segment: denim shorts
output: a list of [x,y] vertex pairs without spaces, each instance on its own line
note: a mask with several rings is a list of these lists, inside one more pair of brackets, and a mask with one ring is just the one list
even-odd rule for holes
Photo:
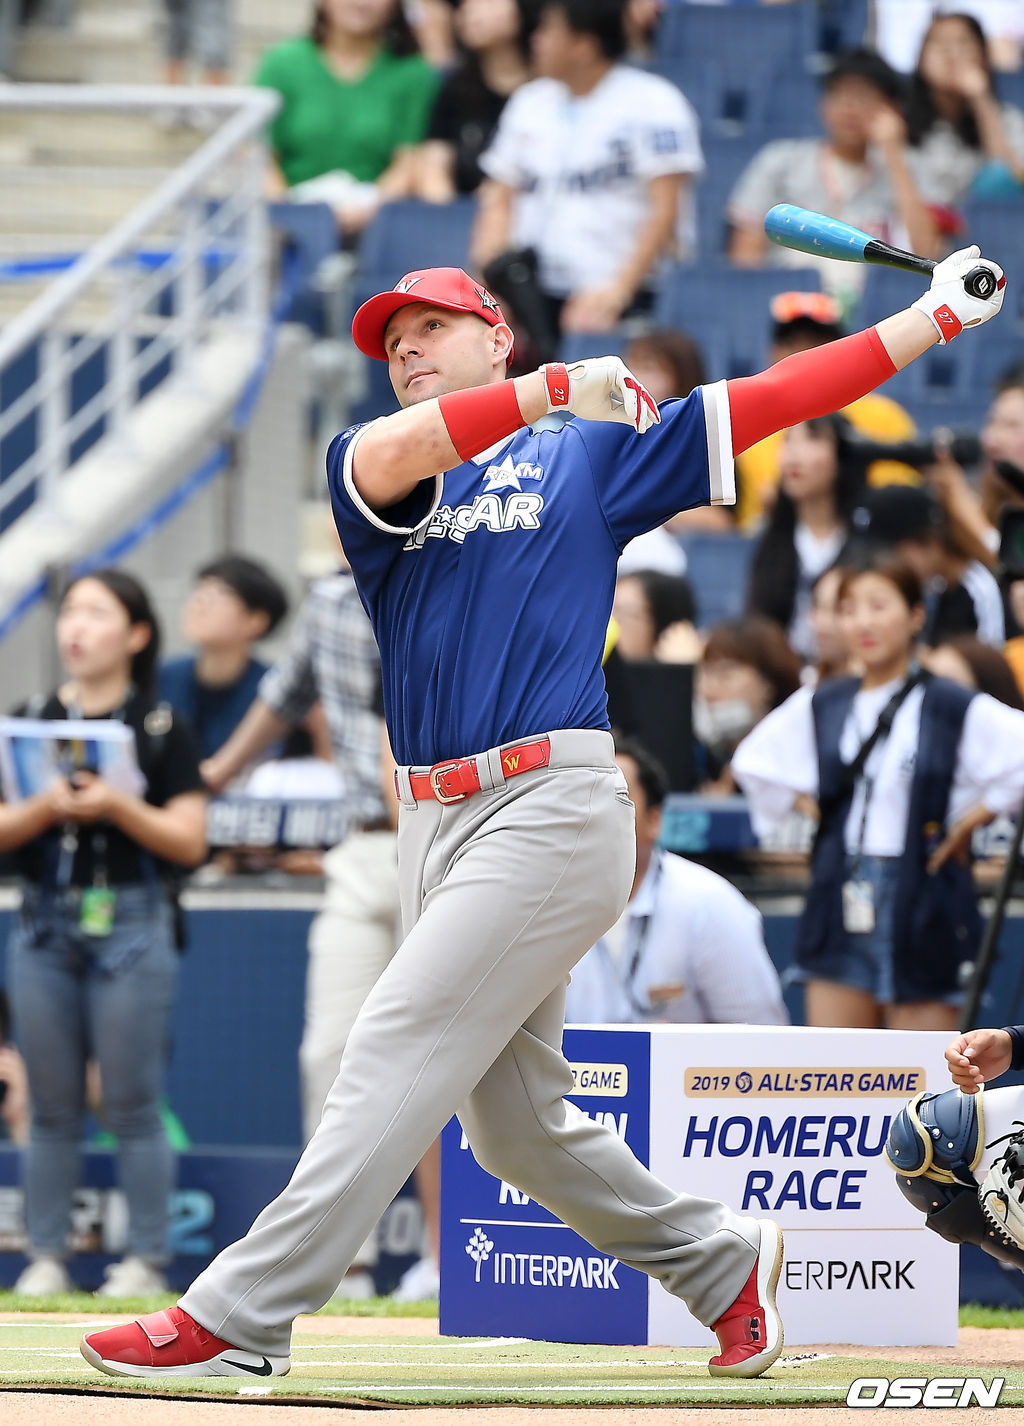
[[[881,1004],[891,1004],[895,1001],[893,955],[893,920],[901,859],[865,856],[858,858],[846,855],[845,878],[866,881],[871,885],[875,912],[874,929],[864,933],[847,933],[845,949],[817,957],[812,971],[795,965],[784,974],[783,984],[803,984],[810,980],[825,980],[865,991]],[[964,998],[961,991],[937,998],[943,1003],[958,1007]]]

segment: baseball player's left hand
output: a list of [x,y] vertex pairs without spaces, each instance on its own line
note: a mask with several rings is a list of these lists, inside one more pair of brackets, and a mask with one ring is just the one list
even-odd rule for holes
[[[938,332],[940,344],[946,344],[964,328],[976,326],[988,321],[999,312],[1003,301],[1006,280],[1002,269],[995,263],[981,258],[979,247],[975,245],[958,251],[938,263],[933,272],[930,289],[911,306],[926,315]],[[972,296],[964,289],[963,278],[976,267],[989,268],[996,280],[995,290],[989,298],[983,299]]]
[[955,1038],[945,1049],[945,1058],[955,1085],[964,1093],[973,1094],[988,1081],[998,1077],[1010,1068],[1012,1059],[1012,1039],[1004,1029],[983,1028],[968,1031]]
[[656,404],[644,387],[632,374],[619,357],[608,356],[580,361],[567,366],[557,363],[550,363],[541,368],[546,382],[550,411],[568,411],[585,420],[615,422],[631,426],[641,435],[662,420]]

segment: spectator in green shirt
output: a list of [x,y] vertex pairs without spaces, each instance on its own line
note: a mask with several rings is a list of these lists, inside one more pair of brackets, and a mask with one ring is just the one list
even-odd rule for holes
[[264,55],[253,82],[279,91],[284,104],[269,128],[273,155],[272,196],[303,202],[327,202],[335,212],[343,235],[359,233],[382,203],[410,193],[412,148],[424,138],[439,79],[420,53],[398,0],[319,0],[310,35],[276,45]]

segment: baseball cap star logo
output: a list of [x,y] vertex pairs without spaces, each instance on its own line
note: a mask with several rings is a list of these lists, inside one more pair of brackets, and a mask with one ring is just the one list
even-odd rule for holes
[[476,286],[474,289],[482,307],[487,310],[498,313],[500,310],[496,302],[486,290]]

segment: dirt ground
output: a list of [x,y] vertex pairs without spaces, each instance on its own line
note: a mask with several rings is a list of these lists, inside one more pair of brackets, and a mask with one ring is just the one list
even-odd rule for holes
[[[364,1409],[299,1406],[272,1406],[269,1416],[253,1416],[257,1404],[151,1401],[144,1404],[137,1399],[89,1398],[4,1392],[1,1397],[3,1426],[367,1426],[368,1412]],[[385,1408],[387,1426],[441,1426],[444,1416],[457,1411],[470,1417],[465,1426],[579,1426],[695,1426],[811,1426],[846,1426],[858,1414],[845,1406],[814,1408],[664,1408],[645,1405],[633,1408],[544,1408],[540,1407],[403,1409]],[[954,1417],[959,1426],[992,1426],[992,1413],[984,1408],[969,1408]],[[999,1408],[998,1426],[1024,1421],[1024,1408]],[[915,1410],[889,1410],[885,1422],[920,1416]]]
[[[365,1426],[374,1409],[311,1405],[286,1406],[263,1401],[174,1401],[66,1393],[0,1391],[1,1426],[320,1426]],[[471,1416],[471,1426],[542,1426],[571,1426],[645,1426],[690,1426],[840,1426],[847,1426],[854,1414],[850,1407],[699,1408],[642,1406],[632,1407],[559,1408],[531,1407],[404,1408],[381,1406],[389,1426],[437,1426],[450,1413]],[[890,1347],[883,1350],[886,1360],[934,1361],[964,1366],[964,1375],[982,1374],[997,1367],[1024,1367],[1024,1331],[962,1328],[957,1348]],[[305,1317],[296,1322],[298,1334],[422,1336],[437,1334],[437,1320]],[[958,1426],[990,1426],[994,1418],[986,1408],[970,1408],[955,1415]],[[814,1350],[845,1355],[866,1355],[874,1349],[825,1343]],[[998,1426],[1024,1422],[1024,1408],[999,1408]],[[918,1411],[889,1409],[886,1422],[919,1416]],[[271,1409],[271,1416],[252,1414],[259,1406]],[[15,1315],[2,1314],[0,1320],[16,1320]]]

